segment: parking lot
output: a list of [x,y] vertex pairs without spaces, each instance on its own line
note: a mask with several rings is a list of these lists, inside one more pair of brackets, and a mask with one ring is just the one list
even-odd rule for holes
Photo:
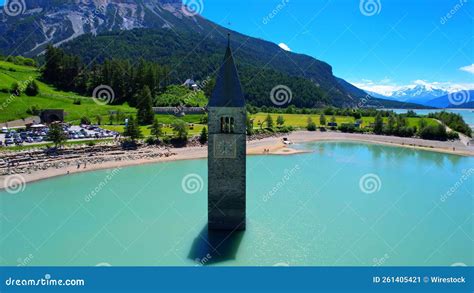
[[[45,125],[34,125],[28,128],[2,128],[0,135],[0,146],[29,145],[48,143],[48,136],[49,128]],[[92,140],[117,137],[118,133],[109,130],[105,130],[96,125],[87,125],[75,126],[63,125],[63,130],[68,140]]]

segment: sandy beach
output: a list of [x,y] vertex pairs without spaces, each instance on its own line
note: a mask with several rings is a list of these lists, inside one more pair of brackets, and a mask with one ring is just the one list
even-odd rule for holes
[[[284,144],[282,138],[285,137],[293,143],[298,143],[324,141],[351,141],[402,147],[467,156],[474,156],[474,147],[466,145],[466,141],[437,141],[408,138],[362,134],[355,134],[335,132],[317,132],[297,131],[284,136],[264,138],[247,142],[247,155],[289,155],[307,152],[307,150],[294,150],[291,145]],[[193,146],[182,148],[167,148],[149,147],[141,148],[137,151],[123,151],[121,155],[104,153],[94,157],[93,163],[87,160],[89,156],[77,156],[61,166],[53,165],[47,168],[18,172],[25,183],[60,176],[96,170],[120,168],[129,166],[163,162],[179,160],[207,158],[207,146]],[[0,189],[5,189],[12,173],[0,176]],[[88,161],[88,165],[81,163]]]

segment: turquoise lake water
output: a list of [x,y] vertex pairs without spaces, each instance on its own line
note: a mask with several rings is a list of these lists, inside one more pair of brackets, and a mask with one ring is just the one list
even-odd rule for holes
[[474,190],[474,158],[463,157],[401,148],[354,143],[331,142],[305,144],[297,147],[314,150],[310,153],[288,156],[248,156],[247,227],[246,232],[230,235],[207,232],[207,160],[180,161],[132,167],[114,171],[106,170],[68,176],[27,184],[25,190],[19,194],[0,193],[0,265],[135,266],[252,265],[371,266],[375,265],[400,266],[427,266],[474,265]]

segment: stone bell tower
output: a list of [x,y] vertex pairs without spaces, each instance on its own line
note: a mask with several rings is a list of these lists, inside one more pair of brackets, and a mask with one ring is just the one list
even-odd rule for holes
[[209,133],[208,156],[208,228],[212,230],[245,230],[246,224],[246,113],[245,102],[240,82],[231,51],[229,41],[223,62],[217,76],[216,84],[208,104],[208,121]]

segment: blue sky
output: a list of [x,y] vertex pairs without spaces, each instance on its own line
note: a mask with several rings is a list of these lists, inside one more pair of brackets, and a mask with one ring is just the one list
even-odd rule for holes
[[[403,86],[418,84],[452,89],[465,88],[474,88],[474,0],[302,0],[183,0],[184,3],[195,2],[201,7],[203,16],[224,26],[248,35],[268,40],[278,44],[284,43],[294,52],[306,54],[327,62],[333,66],[334,74],[347,80],[363,88],[383,93],[388,93]],[[361,3],[369,5],[375,2],[375,14],[369,17],[363,14],[371,14],[371,10],[361,8]]]
[[[381,92],[393,90],[405,85],[422,84],[445,88],[474,87],[474,18],[473,3],[463,0],[363,0],[363,2],[375,2],[375,15],[367,16],[361,12],[360,1],[356,0],[237,0],[202,0],[203,6],[202,15],[213,21],[242,33],[261,38],[277,43],[284,43],[294,52],[306,54],[327,62],[333,66],[334,74],[363,87]],[[368,8],[362,10],[366,14],[372,14]]]

